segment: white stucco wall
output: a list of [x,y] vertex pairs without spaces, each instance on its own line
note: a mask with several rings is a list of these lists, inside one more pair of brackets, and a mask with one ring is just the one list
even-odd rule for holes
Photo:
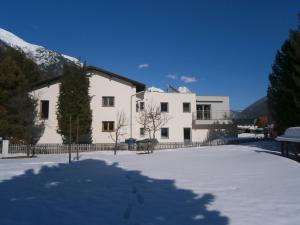
[[[199,120],[195,121],[196,104],[210,104],[212,113],[230,111],[229,104],[229,97],[225,96],[197,96],[193,93],[171,93],[149,92],[141,94],[136,97],[136,87],[131,83],[100,72],[90,73],[90,89],[92,116],[92,135],[93,143],[112,143],[113,141],[110,136],[110,132],[102,132],[102,121],[116,121],[118,112],[124,112],[127,120],[126,126],[121,132],[125,134],[121,138],[121,142],[130,137],[130,118],[131,112],[130,108],[132,107],[132,137],[138,139],[143,139],[148,137],[147,135],[143,137],[140,134],[141,125],[137,123],[138,114],[136,111],[136,102],[141,101],[145,101],[145,107],[149,104],[160,106],[160,102],[168,102],[169,107],[169,111],[166,113],[170,119],[163,127],[169,128],[169,138],[161,138],[160,130],[157,131],[156,136],[159,142],[184,142],[184,128],[191,128],[191,140],[199,142],[205,140],[207,135],[208,130],[207,126],[202,129],[200,125],[206,125],[213,124],[214,120],[207,121]],[[61,136],[56,132],[57,128],[56,107],[59,94],[59,82],[48,86],[44,86],[32,92],[33,96],[38,99],[38,111],[40,111],[40,100],[49,100],[49,118],[45,121],[45,131],[38,143],[62,143]],[[112,96],[116,99],[114,107],[102,107],[102,96]],[[183,112],[183,103],[188,101],[191,105],[191,112]]]
[[[170,119],[163,127],[169,128],[169,139],[161,138],[160,130],[156,132],[156,137],[159,142],[184,142],[183,131],[184,128],[191,128],[191,137],[193,140],[192,131],[192,114],[195,110],[196,95],[193,93],[170,93],[150,92],[146,92],[144,96],[145,107],[149,104],[160,107],[160,102],[168,102],[169,107],[169,111],[166,113]],[[187,102],[191,103],[191,112],[187,113],[183,111],[183,102]],[[138,136],[141,140],[143,137]]]
[[207,129],[202,128],[200,129],[196,129],[194,128],[192,132],[193,136],[193,141],[196,142],[202,142],[206,140],[209,130]]
[[56,83],[51,85],[42,87],[31,92],[32,96],[36,99],[38,99],[38,103],[37,108],[38,113],[40,116],[40,104],[42,100],[48,100],[49,102],[49,118],[45,120],[40,120],[40,117],[37,118],[38,121],[43,121],[45,125],[45,129],[43,134],[38,143],[62,143],[62,139],[60,135],[56,132],[58,124],[57,122],[56,111],[56,107],[58,99],[59,89],[59,83]]
[[[110,136],[110,132],[102,132],[102,121],[116,121],[118,112],[124,112],[126,116],[127,120],[127,126],[123,130],[124,135],[121,137],[121,141],[123,141],[130,136],[130,97],[136,93],[136,88],[131,84],[116,78],[110,77],[106,75],[100,73],[94,73],[90,78],[90,86],[91,106],[93,119],[92,122],[92,135],[94,143],[112,143],[113,141]],[[115,100],[115,107],[102,107],[102,96],[114,96]],[[132,107],[133,119],[135,116],[135,96],[133,96]],[[133,129],[135,133],[136,129]]]
[[[196,104],[199,105],[211,105],[211,120],[198,120],[197,119],[196,124],[211,124],[217,121],[220,123],[227,123],[231,122],[230,118],[230,113],[229,96],[197,96],[196,100]],[[225,114],[229,118],[227,119],[224,118]],[[196,115],[194,115],[194,118],[196,118]]]
[[[196,99],[196,104],[199,105],[211,105],[211,120],[194,120],[194,125],[193,134],[196,140],[201,142],[206,140],[209,131],[208,127],[217,122],[221,124],[223,123],[227,124],[232,122],[231,118],[226,119],[222,119],[225,113],[229,118],[230,116],[230,109],[229,96],[197,96]],[[194,119],[196,119],[196,115],[194,113]]]

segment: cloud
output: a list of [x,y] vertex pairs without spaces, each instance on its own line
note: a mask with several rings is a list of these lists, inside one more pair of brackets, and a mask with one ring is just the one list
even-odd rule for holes
[[149,67],[151,66],[148,64],[140,64],[139,66],[138,64],[138,69],[150,68]]
[[173,79],[173,80],[177,79],[177,76],[173,74],[169,74],[168,73],[167,78]]
[[192,83],[197,82],[197,79],[193,76],[181,76],[180,79],[185,83]]

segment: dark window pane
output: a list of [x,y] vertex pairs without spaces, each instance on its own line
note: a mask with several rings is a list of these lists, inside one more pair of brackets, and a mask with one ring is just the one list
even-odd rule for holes
[[168,103],[166,102],[161,102],[161,112],[168,112]]
[[49,115],[49,101],[47,100],[42,100],[41,103],[41,119],[48,119]]
[[102,97],[102,106],[105,107],[113,107],[114,105],[114,97],[104,96],[106,97]]
[[183,103],[183,112],[190,112],[190,103]]
[[109,106],[114,106],[114,97],[109,97]]
[[210,120],[211,118],[211,105],[197,105],[197,120]]
[[140,136],[144,136],[145,134],[145,129],[144,128],[140,128]]
[[144,102],[140,102],[140,109],[141,111],[144,110]]
[[161,138],[169,138],[169,128],[161,128]]
[[110,132],[114,131],[114,121],[103,121],[102,124],[102,131],[105,132]]

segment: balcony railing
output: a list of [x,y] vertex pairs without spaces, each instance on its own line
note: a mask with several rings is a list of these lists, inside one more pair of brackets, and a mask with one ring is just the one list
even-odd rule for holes
[[228,120],[232,119],[231,115],[229,110],[199,110],[193,113],[193,119],[196,120]]

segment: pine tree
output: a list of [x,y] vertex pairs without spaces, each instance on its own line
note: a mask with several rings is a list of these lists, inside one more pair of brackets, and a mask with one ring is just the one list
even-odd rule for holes
[[[85,66],[81,68],[73,64],[65,64],[61,80],[60,91],[57,107],[58,133],[62,136],[64,143],[68,143],[69,141],[79,143],[92,143],[91,131],[92,115],[90,107],[89,84],[89,79],[86,74]],[[71,128],[71,136],[69,135]]]
[[270,83],[268,89],[268,103],[270,111],[276,127],[279,133],[281,133],[287,128],[293,126],[300,126],[300,28],[297,29],[290,32],[289,39],[285,41],[281,48],[277,53],[274,65],[272,67],[272,72],[269,77]]
[[[42,130],[37,131],[35,127],[43,128],[35,123],[36,105],[36,101],[32,98],[28,92],[32,83],[38,81],[41,77],[37,67],[31,60],[26,59],[23,54],[11,49],[8,49],[4,52],[2,52],[0,60],[0,136],[7,139],[15,143],[24,143],[33,144],[33,139],[36,143],[36,136],[41,136],[38,133],[42,132]],[[29,129],[32,132],[29,139]]]

